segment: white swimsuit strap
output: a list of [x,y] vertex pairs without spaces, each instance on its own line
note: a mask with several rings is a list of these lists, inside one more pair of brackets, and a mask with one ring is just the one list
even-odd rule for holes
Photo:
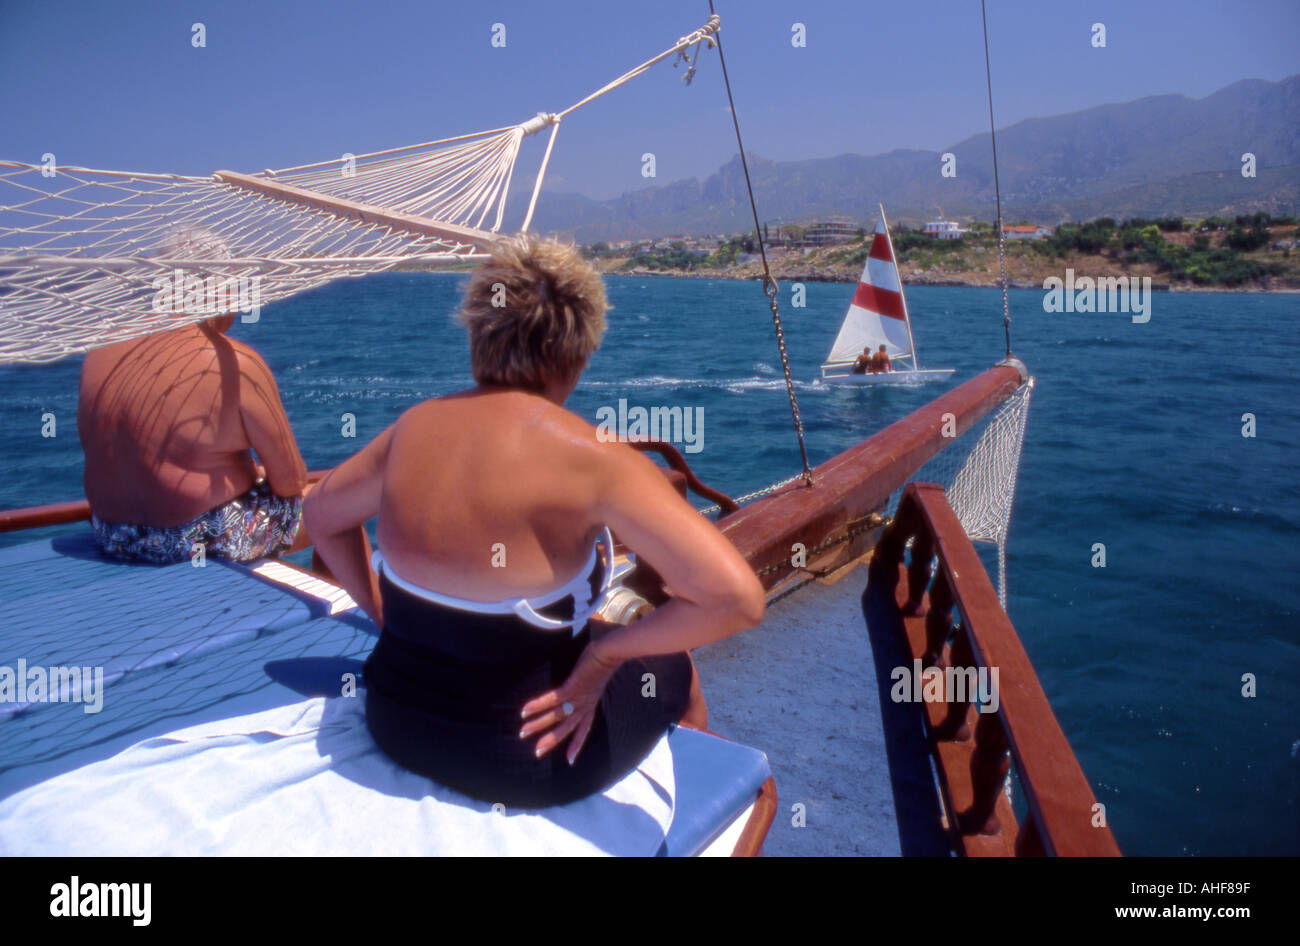
[[[592,614],[602,606],[612,584],[614,553],[612,535],[607,526],[592,549],[591,555],[577,576],[554,590],[532,598],[506,599],[494,602],[473,601],[439,593],[409,581],[396,574],[379,549],[375,549],[371,562],[373,568],[404,591],[428,601],[463,611],[492,614],[514,614],[533,625],[545,629],[571,629],[575,636],[586,624]],[[540,615],[537,611],[559,601],[570,595],[574,600],[574,617],[570,620],[557,620]],[[585,604],[591,594],[589,577],[596,561],[598,544],[605,546],[606,562],[601,585],[595,597]]]
[[593,558],[581,574],[567,585],[547,596],[548,600],[543,606],[571,594],[574,601],[574,616],[568,621],[548,618],[537,613],[535,609],[542,599],[520,599],[514,603],[514,612],[522,619],[536,626],[551,629],[570,628],[575,637],[587,623],[591,616],[603,606],[613,583],[614,571],[613,567],[614,555],[612,535],[609,529],[605,527],[599,540],[606,552],[606,565],[601,583],[594,597],[584,606],[578,603],[586,600],[591,593],[588,577],[594,564],[595,550],[593,546]]

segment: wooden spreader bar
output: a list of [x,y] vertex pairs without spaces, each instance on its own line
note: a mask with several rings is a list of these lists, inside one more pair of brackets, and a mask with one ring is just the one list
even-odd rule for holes
[[218,171],[213,176],[216,180],[282,200],[303,205],[369,224],[376,224],[473,246],[484,251],[491,249],[500,238],[497,234],[446,222],[435,221],[301,188],[268,178],[261,178],[230,171]]

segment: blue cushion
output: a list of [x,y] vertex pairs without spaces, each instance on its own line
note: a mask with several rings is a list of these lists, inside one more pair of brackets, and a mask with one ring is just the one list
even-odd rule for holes
[[677,726],[668,738],[673,753],[676,796],[672,823],[659,856],[695,856],[720,835],[732,821],[754,802],[759,789],[771,774],[766,755],[758,750],[725,740],[711,734]]
[[[216,649],[303,624],[314,615],[305,601],[215,560],[200,568],[186,563],[168,566],[136,565],[107,560],[99,555],[85,534],[0,549],[0,599],[7,603],[0,613],[0,654],[10,658],[3,664],[15,669],[19,656],[30,666],[102,667],[106,688],[130,673],[166,665]],[[0,702],[0,718],[30,707],[21,702]],[[32,712],[52,704],[31,704]]]
[[[358,673],[375,640],[375,627],[358,612],[323,617],[321,603],[211,559],[207,565],[139,566],[102,559],[83,535],[0,548],[0,666],[15,668],[20,656],[31,666],[102,666],[105,670],[102,712],[88,714],[78,702],[41,702],[23,706],[0,703],[0,799],[60,774],[109,757],[138,742],[184,728],[275,708],[316,696],[338,696],[343,673]],[[699,853],[751,804],[770,771],[763,753],[696,731],[678,727],[670,734],[677,793],[673,824],[659,854],[685,857]]]

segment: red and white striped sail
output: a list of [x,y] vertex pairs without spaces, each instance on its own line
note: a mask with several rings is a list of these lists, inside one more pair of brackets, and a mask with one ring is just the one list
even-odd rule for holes
[[901,282],[884,212],[881,208],[865,267],[847,314],[827,359],[827,364],[852,362],[867,349],[873,354],[882,343],[891,358],[913,354],[908,319]]

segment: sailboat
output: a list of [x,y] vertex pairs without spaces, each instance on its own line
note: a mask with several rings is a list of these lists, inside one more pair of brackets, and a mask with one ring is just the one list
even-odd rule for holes
[[[918,364],[915,342],[902,284],[883,206],[881,204],[875,231],[859,283],[827,359],[821,368],[823,381],[842,384],[915,384],[944,380],[954,374],[955,369],[921,369]],[[882,344],[891,362],[891,370],[879,373],[855,373],[853,369],[858,359],[864,352],[875,353]],[[895,367],[901,362],[906,363],[904,368]]]

